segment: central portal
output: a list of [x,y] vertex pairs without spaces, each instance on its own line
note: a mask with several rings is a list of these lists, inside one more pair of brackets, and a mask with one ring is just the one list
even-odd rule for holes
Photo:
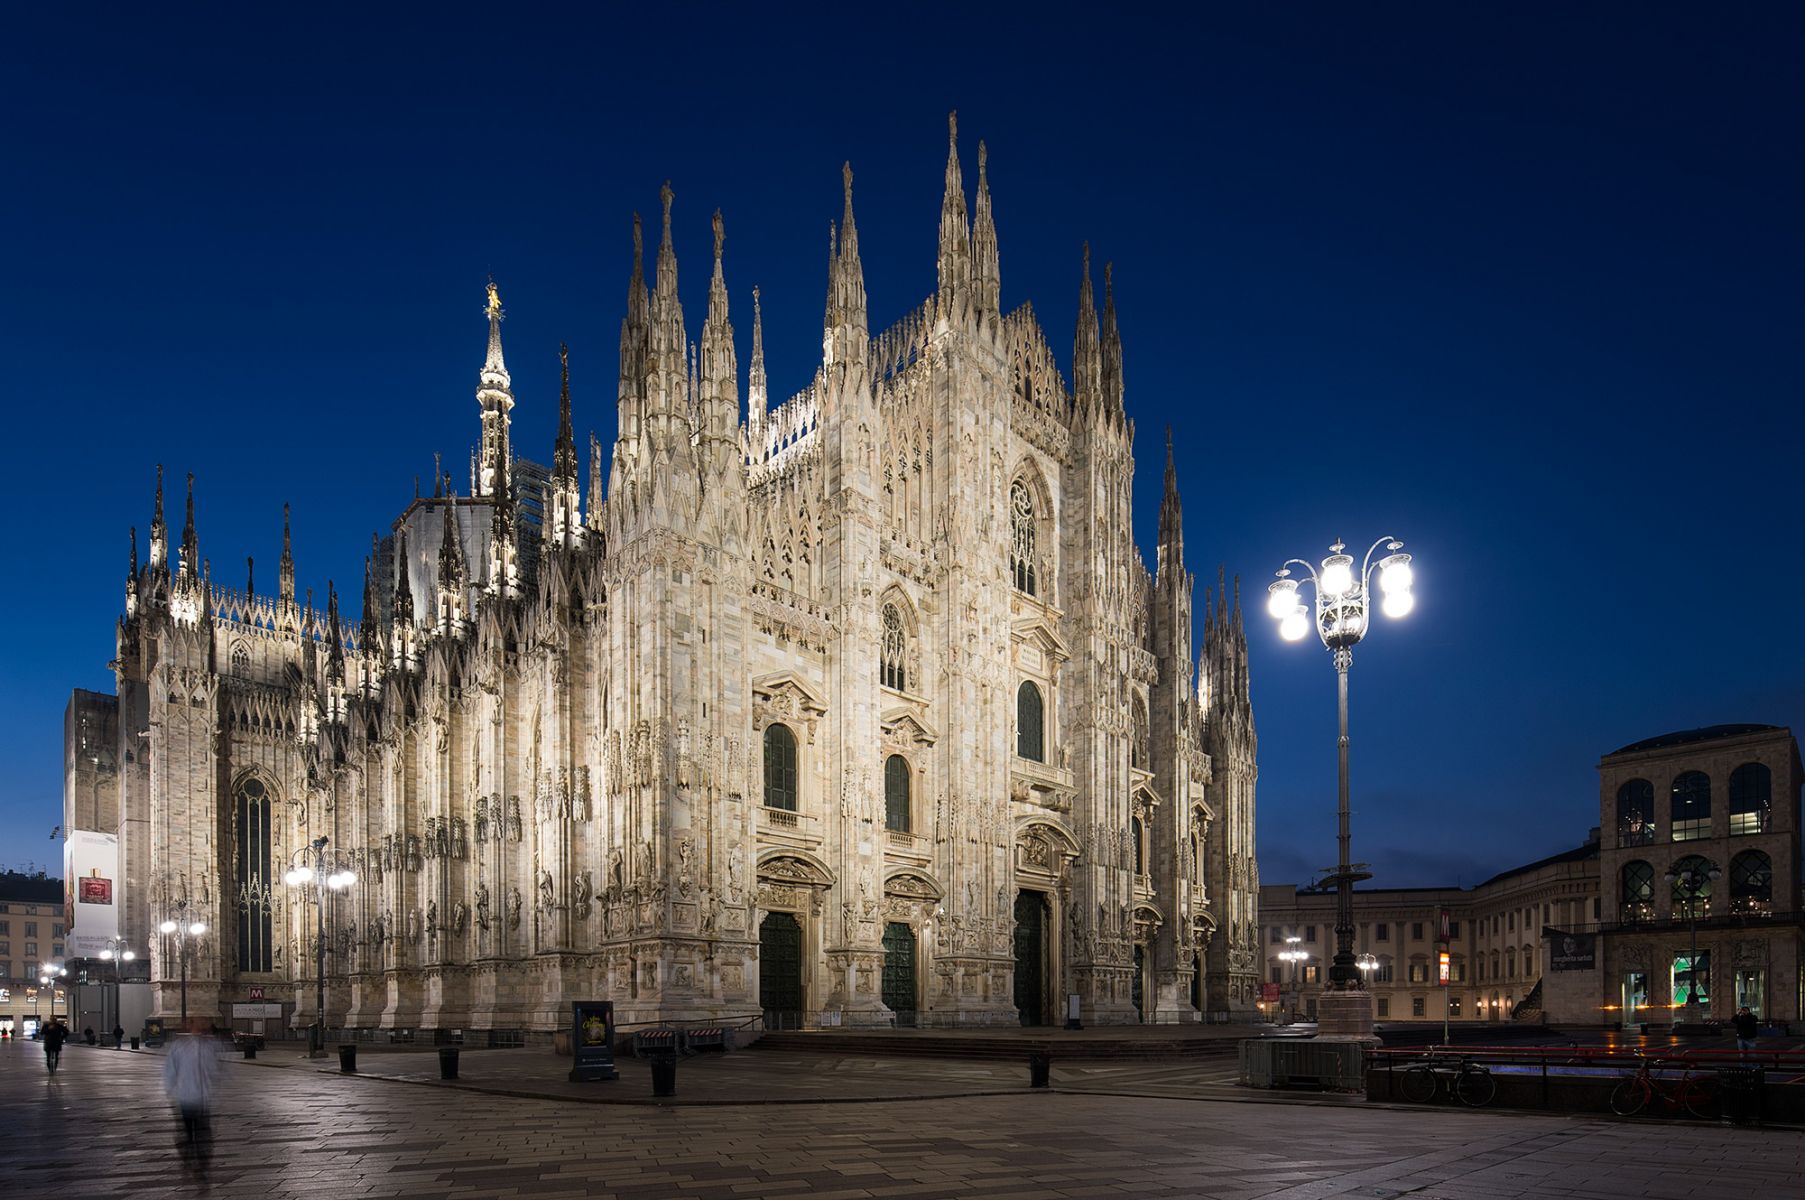
[[762,919],[759,931],[759,980],[761,1005],[767,1029],[799,1028],[803,1009],[801,926],[792,913],[771,912]]
[[1023,890],[1018,893],[1014,908],[1015,923],[1014,940],[1014,997],[1021,1024],[1025,1026],[1037,1026],[1045,1023],[1043,994],[1045,973],[1046,919],[1046,905],[1043,893]]

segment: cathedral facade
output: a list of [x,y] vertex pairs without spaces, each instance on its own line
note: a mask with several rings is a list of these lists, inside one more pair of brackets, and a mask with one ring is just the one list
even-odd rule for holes
[[[747,372],[737,365],[718,213],[705,319],[693,341],[680,304],[669,186],[649,282],[636,217],[611,451],[589,439],[586,487],[573,430],[568,363],[549,469],[514,454],[499,297],[489,289],[487,352],[475,391],[481,432],[464,486],[442,472],[371,545],[359,617],[297,595],[288,533],[274,593],[218,587],[201,556],[190,476],[185,530],[172,549],[160,481],[145,563],[134,539],[111,698],[78,692],[77,703],[111,707],[119,745],[102,823],[117,821],[126,931],[149,935],[158,1011],[173,1015],[184,954],[188,1010],[227,1019],[235,1002],[280,1002],[290,1024],[314,1021],[319,928],[324,927],[327,1024],[350,1028],[540,1030],[563,1027],[573,999],[613,999],[619,1021],[830,1025],[1058,1023],[1075,994],[1087,1023],[1185,1022],[1252,1015],[1259,987],[1253,729],[1239,595],[1216,589],[1197,645],[1171,445],[1152,571],[1132,532],[1133,437],[1108,270],[1099,316],[1086,251],[1069,383],[1031,307],[1001,308],[998,242],[982,145],[969,214],[956,141],[949,145],[934,294],[882,333],[870,333],[849,168],[832,248],[820,367],[805,389],[770,404],[757,290]],[[355,876],[341,891],[283,882],[301,863]],[[153,931],[176,917],[207,929],[181,940]]]

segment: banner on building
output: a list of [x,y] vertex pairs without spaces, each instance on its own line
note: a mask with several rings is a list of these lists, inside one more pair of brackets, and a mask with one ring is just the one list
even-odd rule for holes
[[1569,933],[1556,930],[1545,930],[1550,944],[1550,963],[1552,971],[1589,971],[1597,968],[1596,935],[1589,933]]
[[116,835],[76,829],[70,832],[65,845],[65,868],[71,909],[66,952],[70,957],[98,957],[119,934],[118,840]]
[[1281,985],[1277,983],[1261,983],[1261,1002],[1278,1002],[1281,998]]

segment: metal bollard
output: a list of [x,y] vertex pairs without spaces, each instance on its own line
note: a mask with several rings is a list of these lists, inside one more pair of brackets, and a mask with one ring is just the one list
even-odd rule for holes
[[1050,1068],[1050,1054],[1046,1052],[1037,1052],[1029,1054],[1030,1084],[1031,1088],[1045,1088],[1049,1086]]
[[456,1046],[439,1047],[438,1053],[441,1076],[441,1080],[453,1080],[458,1079],[459,1050]]
[[356,1044],[340,1044],[338,1050],[341,1073],[356,1073]]
[[675,1095],[676,1070],[677,1060],[674,1052],[659,1052],[651,1056],[650,1061],[654,1097],[670,1097]]

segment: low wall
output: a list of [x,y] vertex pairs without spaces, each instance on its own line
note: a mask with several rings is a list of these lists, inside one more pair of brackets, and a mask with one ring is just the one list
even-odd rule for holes
[[[1539,1069],[1531,1068],[1522,1073],[1493,1070],[1498,1089],[1490,1107],[1585,1113],[1610,1113],[1609,1096],[1628,1074],[1591,1075],[1542,1074]],[[1777,1072],[1769,1070],[1763,1098],[1763,1122],[1790,1125],[1805,1125],[1805,1084],[1774,1083]],[[1378,1067],[1367,1070],[1366,1087],[1368,1100],[1408,1103],[1401,1087],[1401,1070]],[[1442,1090],[1427,1105],[1462,1107]],[[1671,1110],[1659,1110],[1657,1100],[1649,1110],[1655,1115],[1674,1115]]]

